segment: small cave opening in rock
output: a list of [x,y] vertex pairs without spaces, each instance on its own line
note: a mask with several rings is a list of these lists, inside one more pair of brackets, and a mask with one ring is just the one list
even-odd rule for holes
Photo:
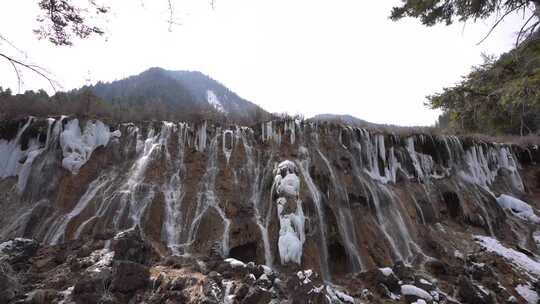
[[341,243],[337,242],[334,242],[328,245],[329,265],[330,271],[334,274],[344,274],[348,272],[348,260],[347,255],[345,249]]
[[460,200],[457,194],[453,192],[444,192],[443,194],[443,198],[447,208],[449,214],[451,218],[455,218],[461,215],[462,214]]
[[229,252],[229,257],[239,260],[245,263],[252,262],[257,262],[257,243],[255,242],[250,242],[245,244],[231,248]]

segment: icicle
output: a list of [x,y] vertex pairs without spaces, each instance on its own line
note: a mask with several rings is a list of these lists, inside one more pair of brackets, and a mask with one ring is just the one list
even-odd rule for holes
[[22,128],[18,130],[16,137],[11,141],[0,139],[0,178],[4,178],[18,175],[20,165],[19,160],[25,157],[28,151],[22,151],[21,142],[21,138],[26,129],[29,127],[33,120],[31,116],[22,127]]
[[207,123],[205,120],[203,123],[197,131],[197,135],[196,150],[200,152],[204,151],[206,149],[207,137]]

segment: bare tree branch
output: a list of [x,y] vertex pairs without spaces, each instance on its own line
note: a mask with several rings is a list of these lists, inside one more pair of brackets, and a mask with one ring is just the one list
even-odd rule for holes
[[2,57],[9,61],[13,67],[16,73],[18,79],[19,93],[20,91],[22,82],[20,72],[17,66],[20,66],[30,70],[39,75],[48,81],[54,92],[57,92],[56,87],[54,83],[56,83],[52,79],[43,72],[46,71],[46,70],[38,66],[30,64],[27,64],[13,58],[4,54],[0,53],[0,57]]
[[518,46],[524,32],[524,30],[527,25],[535,16],[536,15],[532,14],[523,25],[518,33],[516,40],[515,47],[517,47]]
[[487,34],[482,40],[477,43],[477,45],[479,45],[483,42],[490,36],[493,31],[500,23],[503,19],[511,13],[523,7],[526,4],[521,4],[521,5],[507,11],[500,17],[490,29]]

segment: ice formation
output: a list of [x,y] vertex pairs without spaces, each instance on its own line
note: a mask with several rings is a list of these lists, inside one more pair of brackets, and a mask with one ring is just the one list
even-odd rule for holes
[[497,145],[493,147],[487,147],[485,151],[482,145],[477,146],[473,146],[465,152],[465,157],[466,169],[460,172],[461,177],[467,181],[487,188],[489,186],[493,183],[498,175],[501,168],[506,169],[509,173],[509,175],[512,186],[521,191],[525,190],[524,189],[523,183],[518,172],[518,166],[516,161],[508,146]]
[[276,201],[277,205],[277,210],[280,226],[278,245],[282,265],[289,262],[300,264],[302,255],[302,248],[305,241],[305,232],[304,227],[305,219],[302,208],[302,203],[298,196],[300,183],[297,174],[297,170],[296,166],[293,162],[286,160],[278,165],[275,170],[274,188],[279,197]]
[[87,122],[83,132],[81,132],[78,119],[74,119],[67,122],[60,136],[60,144],[62,148],[63,154],[62,166],[73,174],[77,174],[79,170],[90,158],[93,151],[98,147],[107,145],[111,137],[118,137],[121,135],[119,131],[110,132],[109,127],[100,121],[89,121]]
[[540,217],[536,216],[532,207],[527,203],[509,195],[503,194],[497,198],[497,203],[503,208],[512,212],[516,216],[524,220],[540,224]]
[[0,139],[0,179],[12,176],[18,176],[17,189],[21,194],[26,187],[32,168],[34,161],[43,153],[51,147],[53,142],[58,139],[61,129],[61,123],[52,118],[47,119],[48,126],[44,145],[40,142],[40,138],[30,138],[24,150],[23,147],[22,136],[30,125],[34,122],[34,118],[30,117],[23,126],[19,129],[15,138],[10,141]]

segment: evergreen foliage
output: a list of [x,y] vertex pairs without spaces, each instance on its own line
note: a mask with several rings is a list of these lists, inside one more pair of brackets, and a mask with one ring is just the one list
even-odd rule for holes
[[439,119],[439,124],[442,128],[446,126],[458,131],[479,132],[493,134],[515,134],[524,135],[537,133],[540,129],[540,37],[537,33],[527,41],[515,49],[501,56],[497,59],[491,56],[484,56],[484,63],[474,68],[460,83],[453,87],[443,89],[443,92],[429,96],[426,105],[433,109],[442,109],[444,113]]

